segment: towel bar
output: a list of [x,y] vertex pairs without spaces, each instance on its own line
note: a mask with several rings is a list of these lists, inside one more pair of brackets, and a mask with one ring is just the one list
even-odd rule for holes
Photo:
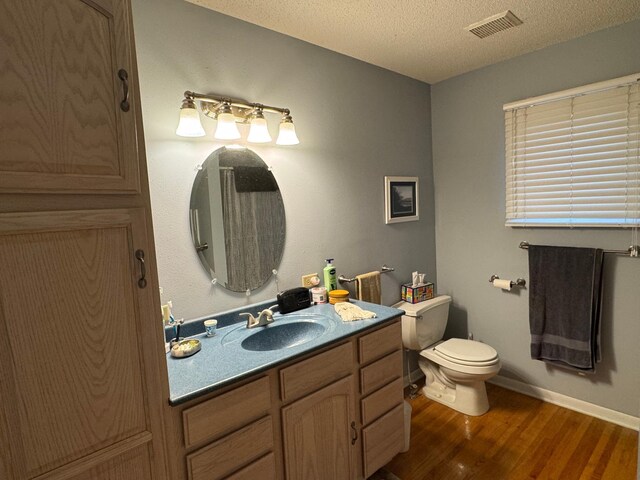
[[[356,278],[348,278],[343,275],[340,275],[337,280],[341,283],[351,283],[356,281]],[[381,267],[380,273],[386,273],[394,271],[395,269],[391,267],[388,267],[386,264]]]
[[[611,254],[622,255],[633,257],[637,257],[640,256],[640,245],[631,245],[625,250],[603,250],[603,253],[607,253]],[[525,241],[521,241],[519,247],[519,248],[524,249],[528,249],[529,243]]]

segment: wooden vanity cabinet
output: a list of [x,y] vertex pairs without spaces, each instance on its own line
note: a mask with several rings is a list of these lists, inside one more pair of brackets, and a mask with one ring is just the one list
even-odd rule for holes
[[[184,449],[186,453],[187,478],[191,480],[201,480],[213,478],[222,478],[255,461],[264,462],[263,456],[273,453],[274,439],[274,422],[271,415],[272,393],[270,375],[261,377],[202,402],[194,404],[181,411]],[[270,473],[265,471],[265,477],[275,476],[275,469]]]
[[360,406],[362,422],[362,460],[363,474],[366,479],[391,460],[404,447],[404,431],[402,365],[401,322],[397,321],[374,332],[359,338],[360,366]]
[[[274,428],[272,417],[268,415],[190,454],[186,458],[189,479],[200,480],[222,478],[237,470],[241,466],[249,464],[263,455],[271,453],[274,445],[273,432]],[[269,476],[269,472],[265,472],[265,476]]]
[[177,480],[228,479],[272,479],[304,480],[309,478],[330,480],[367,478],[390,460],[402,449],[404,438],[401,332],[399,319],[394,319],[382,326],[285,364],[238,384],[226,387],[213,394],[170,408],[175,430],[170,436],[174,441],[174,476]]
[[[280,415],[276,407],[278,399],[276,370],[270,371],[234,385],[223,388],[219,392],[192,400],[176,407],[167,407],[171,430],[168,436],[171,452],[171,478],[178,480],[206,480],[226,478],[242,479],[246,478],[281,479]],[[256,470],[260,472],[258,476],[250,477]]]
[[[350,343],[343,344],[281,370],[282,398],[286,399],[293,389],[291,384],[315,385],[317,391],[309,393],[310,387],[300,392],[307,395],[282,409],[284,457],[286,480],[294,480],[310,478],[337,479],[367,478],[393,458],[403,447],[404,433],[401,333],[401,322],[397,319],[384,326],[351,339]],[[347,413],[347,406],[360,413],[354,417]],[[349,370],[351,374],[326,386],[330,380],[346,375]],[[353,394],[354,380],[359,386]]]
[[[159,308],[160,307],[129,0],[67,0],[45,1],[3,0],[0,4],[0,226],[0,360],[3,369],[0,394],[0,478],[10,480],[38,479],[93,480],[168,479],[163,408],[169,393]],[[121,108],[126,96],[127,108]]]

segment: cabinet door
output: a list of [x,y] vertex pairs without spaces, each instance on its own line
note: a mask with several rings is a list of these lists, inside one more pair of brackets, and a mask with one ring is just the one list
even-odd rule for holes
[[355,478],[353,447],[350,440],[355,433],[350,424],[355,420],[354,411],[353,376],[348,376],[282,409],[286,479],[316,480],[323,479],[329,480],[350,479]]
[[167,399],[166,366],[162,345],[160,316],[153,302],[155,281],[140,289],[141,266],[133,252],[148,248],[144,209],[106,210],[8,214],[0,214],[0,364],[3,370],[0,385],[0,478],[15,479],[37,478],[100,479],[141,479],[164,478],[165,464],[162,422],[163,399]]
[[[138,103],[131,98],[136,93],[131,24],[129,2],[124,0],[1,0],[0,5],[0,143],[0,192],[97,193],[135,193],[140,191],[136,119]],[[127,108],[120,105],[126,96],[128,92]],[[126,72],[127,80],[121,78],[120,70]]]

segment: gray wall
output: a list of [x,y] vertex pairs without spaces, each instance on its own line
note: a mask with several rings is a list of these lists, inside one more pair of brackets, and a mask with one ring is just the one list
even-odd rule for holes
[[[349,276],[380,268],[384,262],[396,268],[393,274],[383,275],[383,303],[389,304],[399,299],[399,286],[417,268],[435,282],[435,250],[429,85],[179,0],[133,0],[133,10],[159,275],[164,300],[173,300],[176,317],[191,318],[275,297],[277,290],[299,286],[301,274],[321,272],[326,257],[333,257],[339,273]],[[222,94],[291,109],[301,144],[295,147],[251,146],[272,168],[283,195],[287,220],[286,245],[276,284],[274,280],[248,297],[212,287],[191,246],[188,223],[188,203],[196,165],[201,164],[211,151],[223,145],[212,137],[214,121],[202,121],[209,136],[205,139],[185,139],[174,135],[184,90]],[[383,180],[385,175],[407,175],[420,177],[420,221],[385,226]],[[268,116],[275,137],[278,117]]]
[[518,229],[504,227],[505,195],[504,125],[502,107],[504,103],[630,74],[640,72],[640,22],[636,21],[525,55],[448,80],[432,86],[433,149],[435,185],[438,292],[452,295],[454,302],[447,335],[464,336],[469,332],[497,349],[503,362],[502,375],[632,415],[638,416],[640,348],[640,259],[607,257],[602,339],[604,359],[595,376],[586,378],[564,371],[550,368],[529,358],[528,297],[526,291],[503,292],[490,286],[488,279],[494,272],[504,278],[528,277],[527,253],[517,247],[520,241],[541,244],[599,247],[609,249],[625,249],[631,242],[631,234],[628,230],[605,229]]

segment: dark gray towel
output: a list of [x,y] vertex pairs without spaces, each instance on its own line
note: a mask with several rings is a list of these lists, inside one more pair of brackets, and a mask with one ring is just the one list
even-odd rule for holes
[[529,293],[531,345],[531,358],[541,360],[583,372],[595,372],[595,362],[600,360],[599,347],[599,332],[601,301],[603,254],[601,249],[544,246],[529,245]]

